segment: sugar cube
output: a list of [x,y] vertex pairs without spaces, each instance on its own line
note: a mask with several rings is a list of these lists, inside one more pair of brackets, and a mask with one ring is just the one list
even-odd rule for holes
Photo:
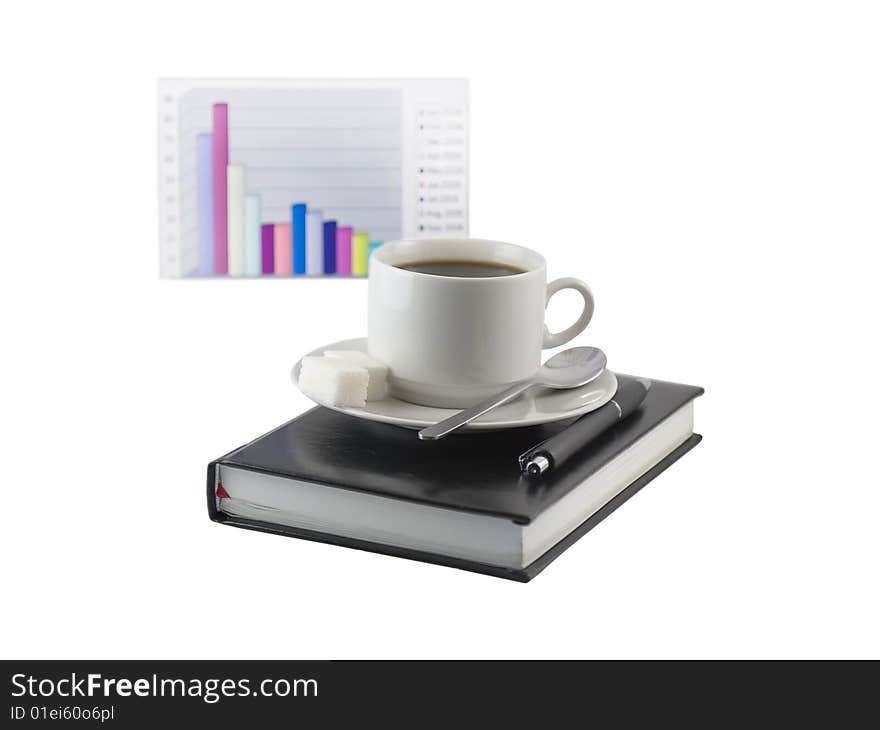
[[341,359],[307,356],[302,359],[298,385],[303,392],[324,405],[362,407],[366,404],[368,385],[370,376],[366,368]]
[[369,379],[366,400],[371,401],[381,400],[387,396],[387,379],[388,367],[362,351],[348,350],[329,350],[324,352],[325,357],[346,362],[365,368],[369,374]]

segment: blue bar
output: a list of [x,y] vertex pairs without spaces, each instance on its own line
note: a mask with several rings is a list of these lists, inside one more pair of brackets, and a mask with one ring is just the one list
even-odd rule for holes
[[306,204],[299,203],[292,206],[292,274],[306,274]]
[[203,276],[211,276],[214,272],[214,231],[213,218],[214,214],[213,197],[213,133],[199,133],[197,137],[197,229],[199,245],[198,273]]
[[324,272],[326,274],[336,274],[336,236],[337,222],[333,220],[324,222],[323,227]]

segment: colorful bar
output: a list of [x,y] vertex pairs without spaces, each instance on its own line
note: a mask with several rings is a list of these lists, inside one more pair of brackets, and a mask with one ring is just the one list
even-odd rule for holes
[[341,226],[337,228],[336,249],[336,273],[339,275],[348,275],[352,274],[351,267],[352,228],[348,226]]
[[261,261],[263,274],[274,274],[274,258],[275,224],[263,224],[261,227],[261,234],[262,252]]
[[375,250],[381,246],[383,242],[370,242],[368,248],[367,272],[369,275],[369,262]]
[[306,231],[305,227],[306,215],[306,205],[301,203],[293,205],[291,210],[292,226],[292,252],[293,274],[302,274],[306,273]]
[[261,242],[261,198],[259,194],[249,193],[245,195],[244,207],[245,255],[245,274],[249,276],[260,276],[262,266],[261,261],[262,257]]
[[332,274],[336,273],[336,245],[337,225],[336,221],[325,221],[323,225],[324,267],[323,273],[328,274]]
[[352,261],[352,274],[356,276],[367,276],[367,268],[369,237],[367,233],[361,232],[355,232],[352,237],[351,253]]
[[324,269],[323,252],[323,216],[321,210],[308,210],[306,214],[305,228],[306,250],[306,273],[310,275],[321,275]]
[[211,133],[199,133],[197,137],[197,223],[199,247],[199,256],[198,273],[202,276],[211,276],[214,272],[214,240],[213,217],[214,213],[213,196],[213,145]]
[[227,212],[228,274],[241,277],[245,272],[245,197],[244,166],[229,164],[227,168]]
[[274,233],[274,273],[277,275],[290,275],[292,272],[292,247],[291,224],[275,224]]
[[212,136],[213,196],[214,274],[228,274],[227,202],[228,131],[228,107],[226,103],[213,104],[213,123]]

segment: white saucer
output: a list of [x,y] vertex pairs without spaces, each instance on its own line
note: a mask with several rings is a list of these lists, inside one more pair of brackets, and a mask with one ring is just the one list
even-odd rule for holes
[[[531,426],[576,417],[597,409],[612,399],[617,389],[617,380],[613,372],[606,369],[596,380],[579,388],[556,390],[535,387],[509,403],[500,406],[467,425],[461,430],[495,430]],[[459,410],[417,405],[389,396],[381,400],[368,402],[364,408],[334,406],[316,401],[320,405],[336,411],[360,418],[411,428],[419,429],[447,418]],[[367,338],[359,338],[330,344],[307,354],[313,356],[321,356],[325,350],[367,350]],[[295,385],[298,380],[301,364],[301,359],[293,367],[291,375]]]

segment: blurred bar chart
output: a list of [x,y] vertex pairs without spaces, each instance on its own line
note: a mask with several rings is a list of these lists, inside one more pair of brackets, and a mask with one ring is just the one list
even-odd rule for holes
[[159,91],[160,161],[160,270],[165,277],[252,277],[265,276],[362,277],[368,274],[369,255],[383,242],[403,238],[467,236],[468,192],[466,80],[391,81],[161,81]]

